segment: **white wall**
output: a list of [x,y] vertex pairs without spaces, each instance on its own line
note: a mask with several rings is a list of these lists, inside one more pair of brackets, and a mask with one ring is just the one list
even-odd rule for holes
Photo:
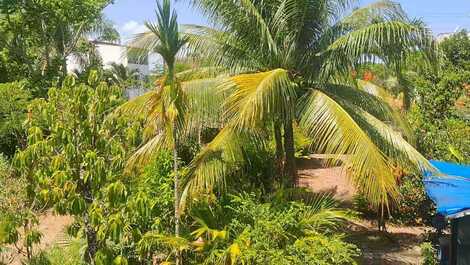
[[98,54],[101,56],[103,64],[105,68],[113,63],[120,64],[124,64],[122,65],[127,66],[128,62],[127,60],[126,47],[120,45],[106,44],[99,43],[95,45],[98,52]]
[[[132,64],[128,62],[127,51],[127,47],[122,45],[116,44],[100,43],[96,43],[96,48],[99,55],[101,56],[103,63],[105,69],[110,67],[111,63],[122,64],[130,69],[137,69],[141,75],[146,76],[150,75],[152,72],[159,71],[163,70],[163,60],[160,55],[153,53],[149,55],[148,64]],[[75,56],[72,55],[67,58],[67,69],[69,73],[73,72],[75,70],[82,70],[79,63]]]

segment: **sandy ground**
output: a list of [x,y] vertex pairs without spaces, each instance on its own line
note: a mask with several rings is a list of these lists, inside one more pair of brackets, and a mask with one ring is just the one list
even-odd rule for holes
[[[362,256],[359,260],[359,264],[370,265],[417,265],[421,263],[421,258],[419,245],[422,241],[427,228],[423,227],[400,227],[387,224],[387,229],[389,233],[379,232],[375,223],[364,220],[358,220],[348,226],[345,232],[348,235],[347,240],[357,245],[362,251]],[[301,186],[308,187],[316,192],[330,192],[345,206],[350,206],[355,192],[353,185],[350,182],[341,166],[328,168],[324,168],[322,160],[325,156],[317,155],[313,155],[308,158],[298,160],[299,172],[299,183]]]
[[[35,246],[34,252],[37,253],[41,251],[41,250],[45,250],[53,246],[57,242],[64,237],[66,227],[73,223],[73,219],[68,216],[58,216],[48,212],[43,215],[39,217],[39,223],[38,230],[42,233],[41,243],[37,246]],[[15,251],[13,251],[4,255],[9,257],[4,261],[11,260],[11,263],[6,263],[13,265],[21,265],[21,261],[25,257],[21,254],[14,248],[11,249]],[[21,247],[21,243],[17,245]],[[2,261],[1,256],[0,261]]]

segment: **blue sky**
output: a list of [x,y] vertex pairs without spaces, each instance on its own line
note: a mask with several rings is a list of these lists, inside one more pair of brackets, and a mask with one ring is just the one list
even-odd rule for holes
[[[459,28],[465,28],[470,29],[470,0],[399,0],[406,12],[412,17],[423,19],[431,28],[435,34],[446,32],[452,32]],[[152,20],[156,17],[154,11],[156,4],[155,0],[115,0],[115,3],[109,6],[105,9],[105,13],[117,26],[124,38],[143,31],[143,22],[147,20]],[[205,20],[203,16],[187,5],[185,0],[178,0],[175,6],[179,16],[179,22],[185,24],[206,24]],[[364,5],[375,1],[371,0],[359,0],[359,5]]]

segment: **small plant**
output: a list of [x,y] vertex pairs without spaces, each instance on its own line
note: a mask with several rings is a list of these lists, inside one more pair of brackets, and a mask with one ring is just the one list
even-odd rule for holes
[[423,258],[422,265],[438,265],[438,261],[436,255],[436,251],[432,244],[428,242],[424,242],[426,243],[421,244],[420,249],[421,247],[421,254]]

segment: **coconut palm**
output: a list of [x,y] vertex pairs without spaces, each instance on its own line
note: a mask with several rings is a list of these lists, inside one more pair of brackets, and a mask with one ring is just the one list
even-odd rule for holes
[[358,64],[372,61],[398,65],[410,54],[418,52],[424,54],[431,63],[435,56],[434,42],[429,31],[419,22],[408,19],[398,4],[385,0],[357,9],[352,9],[352,0],[276,0],[270,1],[248,0],[235,1],[221,0],[194,0],[190,1],[207,16],[215,27],[188,26],[189,47],[214,65],[232,73],[231,77],[219,88],[229,94],[224,105],[224,113],[228,122],[214,140],[205,147],[192,163],[185,183],[184,198],[223,183],[225,177],[233,173],[234,167],[227,166],[233,161],[243,161],[243,142],[261,138],[255,130],[268,126],[273,126],[277,152],[284,154],[285,171],[291,186],[296,184],[296,169],[294,153],[294,129],[296,125],[313,140],[315,151],[336,155],[346,164],[352,180],[375,206],[388,205],[390,198],[397,198],[397,185],[392,168],[397,164],[411,170],[417,170],[428,165],[427,161],[394,129],[399,123],[389,106],[376,97],[356,88],[350,74]]

